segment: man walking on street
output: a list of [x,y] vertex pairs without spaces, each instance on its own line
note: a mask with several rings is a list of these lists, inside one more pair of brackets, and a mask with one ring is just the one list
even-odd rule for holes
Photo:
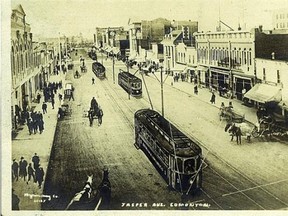
[[32,158],[33,165],[35,170],[39,167],[40,159],[38,155],[37,154],[36,152]]
[[23,177],[25,182],[26,179],[27,173],[27,167],[28,163],[27,162],[22,155],[20,162],[19,163],[19,177]]
[[95,84],[95,80],[93,76],[92,79],[92,85]]
[[47,113],[47,104],[44,102],[43,101],[42,108],[43,114]]
[[30,180],[32,176],[34,178],[32,179],[34,183],[35,181],[35,171],[32,166],[32,163],[29,163],[28,170],[28,176],[27,185]]
[[14,180],[18,181],[18,176],[19,176],[18,172],[19,170],[19,166],[17,162],[16,163],[16,159],[13,159],[12,168],[12,178],[13,176],[12,180]]
[[52,108],[53,110],[54,108],[55,101],[53,96],[51,100]]
[[39,165],[39,166],[35,171],[36,182],[38,182],[38,186],[40,189],[44,178],[44,171],[40,164]]

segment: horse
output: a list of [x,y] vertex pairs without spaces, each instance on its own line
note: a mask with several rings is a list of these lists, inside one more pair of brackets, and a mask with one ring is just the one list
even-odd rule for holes
[[240,143],[241,145],[241,136],[246,136],[247,141],[250,142],[251,142],[251,138],[252,132],[255,127],[254,125],[252,126],[248,123],[244,122],[240,123],[228,122],[225,127],[225,132],[227,132],[231,133],[232,136],[231,139],[232,142],[235,135],[236,137],[237,145],[239,141]]
[[77,209],[82,206],[86,203],[91,199],[92,192],[93,190],[92,188],[93,174],[89,176],[88,176],[83,188],[81,192],[76,193],[67,206],[65,210]]
[[110,204],[111,196],[111,184],[109,180],[109,172],[107,168],[104,168],[103,171],[103,178],[101,183],[99,184],[98,189],[101,201],[101,209],[108,209]]

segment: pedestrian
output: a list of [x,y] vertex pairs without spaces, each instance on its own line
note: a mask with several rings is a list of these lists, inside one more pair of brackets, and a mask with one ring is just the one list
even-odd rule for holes
[[194,94],[198,95],[198,86],[196,84],[194,87]]
[[36,152],[32,158],[33,166],[35,170],[39,167],[40,161],[40,159],[38,155],[37,154]]
[[92,79],[92,85],[95,84],[95,80],[93,76]]
[[19,206],[20,200],[18,196],[13,192],[15,192],[13,188],[12,191],[12,210],[20,210]]
[[212,94],[212,95],[210,100],[211,104],[215,104],[215,99],[216,97],[213,91]]
[[73,86],[70,93],[69,102],[72,98],[73,100],[74,102],[74,95],[73,97],[74,92],[74,88]]
[[44,171],[40,164],[38,165],[40,166],[36,169],[35,170],[35,174],[36,182],[38,182],[38,186],[40,189],[44,178]]
[[99,127],[102,123],[103,111],[99,105],[98,112],[98,125]]
[[47,113],[47,103],[46,105],[45,101],[43,101],[42,108],[43,114]]
[[29,132],[29,134],[30,136],[33,132],[33,122],[32,118],[29,118],[27,124]]
[[27,162],[22,155],[20,162],[19,160],[19,177],[22,178],[23,176],[25,182],[26,179],[27,173],[27,167],[28,163]]
[[13,159],[12,168],[12,176],[13,176],[12,180],[14,181],[14,180],[18,181],[19,171],[19,166],[16,160],[17,159]]
[[40,134],[42,134],[42,133],[44,129],[44,123],[43,119],[40,118],[38,123],[39,129]]
[[233,106],[232,101],[229,101],[229,106],[227,106],[231,109],[233,109]]
[[35,171],[32,166],[32,163],[29,163],[28,168],[28,176],[27,185],[30,180],[32,176],[32,178],[34,179],[32,179],[34,183],[35,181]]
[[40,103],[41,96],[39,92],[37,95],[37,102]]
[[53,109],[54,109],[55,101],[53,96],[51,100],[52,108]]
[[59,93],[58,96],[60,103],[61,103],[63,96],[63,95]]

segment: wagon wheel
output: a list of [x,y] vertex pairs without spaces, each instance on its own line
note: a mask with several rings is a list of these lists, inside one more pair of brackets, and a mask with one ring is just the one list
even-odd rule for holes
[[258,128],[255,126],[252,131],[251,134],[254,138],[256,138],[260,136],[260,133],[258,132]]

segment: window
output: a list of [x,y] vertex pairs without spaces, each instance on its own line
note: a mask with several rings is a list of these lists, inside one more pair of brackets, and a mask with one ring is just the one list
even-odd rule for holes
[[277,70],[277,83],[280,84],[281,83],[280,76],[280,72],[281,71]]
[[264,67],[263,70],[263,81],[266,81],[266,72]]

